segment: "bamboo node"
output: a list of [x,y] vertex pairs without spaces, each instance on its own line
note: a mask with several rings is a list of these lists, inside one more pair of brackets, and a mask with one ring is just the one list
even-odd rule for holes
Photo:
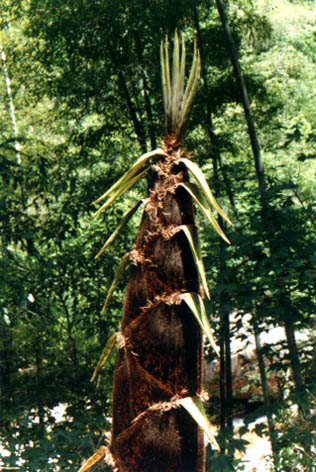
[[133,419],[132,423],[136,422],[140,419],[145,416],[149,413],[154,411],[167,412],[171,410],[171,409],[178,408],[182,406],[180,401],[187,392],[184,389],[179,396],[179,394],[175,394],[170,400],[171,401],[164,401],[155,403],[148,407],[148,408]]
[[132,262],[132,264],[136,266],[140,264],[143,265],[145,265],[154,266],[152,260],[149,258],[145,256],[143,252],[135,248],[131,251],[129,253],[129,257]]
[[116,339],[119,349],[122,349],[126,347],[127,343],[127,339],[123,334],[122,332],[117,332],[116,335]]

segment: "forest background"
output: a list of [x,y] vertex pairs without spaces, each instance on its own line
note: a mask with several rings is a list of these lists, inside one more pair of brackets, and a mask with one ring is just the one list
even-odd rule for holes
[[[230,372],[230,339],[252,315],[248,328],[240,331],[240,342],[276,326],[285,327],[286,341],[257,350],[265,370],[248,381],[259,387],[249,401],[261,402],[271,421],[269,432],[274,440],[278,471],[290,470],[296,460],[302,470],[314,470],[316,420],[311,413],[315,407],[316,385],[315,289],[316,271],[315,203],[316,177],[316,6],[314,1],[248,0],[223,1],[248,93],[264,166],[264,187],[260,183],[252,151],[242,99],[216,3],[209,0],[132,0],[128,2],[72,0],[2,0],[0,38],[1,69],[0,74],[0,229],[0,436],[3,447],[11,454],[2,457],[3,468],[21,468],[26,471],[78,470],[83,459],[91,455],[110,429],[112,376],[115,356],[110,358],[97,382],[89,381],[108,338],[118,330],[124,294],[124,280],[113,296],[105,314],[100,313],[120,258],[132,247],[140,213],[120,233],[118,245],[108,248],[98,260],[94,257],[132,203],[136,202],[147,182],[142,182],[104,215],[93,219],[91,203],[122,174],[139,155],[158,146],[164,127],[159,54],[160,41],[166,34],[173,35],[175,28],[184,33],[189,44],[197,36],[202,62],[202,79],[186,142],[187,147],[202,168],[215,195],[235,225],[224,229],[232,245],[223,244],[198,214],[204,260],[212,296],[207,308],[221,352],[221,400],[209,402],[209,416],[221,424],[223,457],[217,457],[216,470],[230,470],[231,461],[222,460],[243,442],[225,442],[235,409]],[[265,390],[265,376],[281,378],[282,397],[273,402]],[[60,404],[66,405],[64,420],[58,423],[51,411]],[[296,333],[309,332],[304,345],[297,344]],[[288,415],[288,405],[298,405],[298,414]],[[206,345],[206,360],[211,363],[215,355]],[[215,462],[210,453],[209,471]],[[234,326],[228,322],[234,312]]]

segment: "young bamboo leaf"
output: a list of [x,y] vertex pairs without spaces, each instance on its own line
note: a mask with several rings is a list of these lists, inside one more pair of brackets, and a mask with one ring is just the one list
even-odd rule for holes
[[202,403],[199,397],[186,397],[179,400],[179,403],[183,406],[196,422],[205,433],[210,441],[212,445],[215,450],[220,451],[220,448],[216,439],[212,432],[211,424],[208,419]]
[[199,166],[190,160],[186,158],[182,158],[181,160],[186,166],[188,168],[206,197],[210,205],[214,207],[217,212],[230,224],[232,223],[217,202],[209,187],[205,178]]
[[191,225],[181,225],[179,228],[184,232],[186,236],[189,243],[194,260],[201,282],[205,292],[208,298],[210,299],[210,296],[204,267],[202,259],[200,245],[198,236],[197,231],[195,227]]
[[196,293],[192,292],[188,292],[181,295],[182,299],[186,302],[188,306],[197,320],[204,334],[205,334],[212,346],[218,357],[220,353],[213,336],[211,327],[208,319],[203,301],[201,297]]
[[165,45],[165,66],[166,72],[167,94],[167,105],[168,103],[166,115],[167,128],[168,130],[171,125],[170,120],[171,116],[172,96],[171,78],[170,71],[169,45],[168,36],[166,36],[165,42],[164,47]]
[[208,221],[213,227],[218,234],[230,245],[230,242],[216,220],[209,205],[209,201],[204,197],[204,193],[202,193],[199,187],[192,183],[187,182],[179,184],[184,187],[194,200],[197,204],[199,208],[204,215]]
[[195,40],[193,60],[186,89],[184,86],[185,80],[186,51],[185,48],[185,42],[183,36],[181,39],[181,55],[180,52],[180,46],[177,31],[175,33],[174,42],[172,72],[172,81],[171,83],[170,71],[169,46],[167,36],[161,47],[161,62],[164,102],[167,134],[169,133],[174,135],[179,139],[183,138],[186,130],[193,101],[198,85],[200,74],[200,57]]
[[98,203],[106,198],[113,192],[125,185],[135,174],[139,173],[142,168],[150,158],[154,157],[165,156],[166,154],[162,149],[158,148],[156,150],[143,154],[132,166],[117,182],[100,197],[95,201],[91,204],[93,205]]
[[162,87],[164,106],[165,116],[167,116],[169,106],[168,101],[169,97],[168,88],[167,76],[166,67],[166,63],[164,51],[164,43],[165,42],[161,41],[160,55],[161,61],[162,85]]
[[197,75],[198,70],[199,54],[197,49],[197,45],[196,40],[194,43],[194,47],[193,60],[190,72],[189,77],[186,88],[185,89],[183,101],[183,106],[185,106],[185,104],[188,100],[188,99],[191,94],[193,89],[193,85]]
[[179,94],[180,66],[179,64],[180,50],[178,34],[176,29],[174,38],[173,59],[172,82],[172,127],[174,130],[178,121],[179,121],[178,114],[180,106],[179,103]]
[[181,126],[185,131],[187,126],[188,120],[193,104],[194,100],[197,90],[200,78],[200,57],[199,52],[196,47],[196,42],[195,45],[194,57],[188,84],[184,93],[181,110]]
[[99,210],[94,213],[93,216],[95,216],[99,214],[105,210],[113,201],[121,196],[135,184],[150,168],[150,166],[144,170],[128,180],[123,183],[116,190],[106,201]]
[[193,61],[187,85],[184,92],[181,109],[181,127],[183,126],[185,130],[187,121],[188,123],[188,118],[191,110],[199,82],[200,76],[200,57],[196,42],[195,40],[194,49]]
[[105,243],[102,248],[95,257],[96,260],[105,250],[115,239],[118,235],[120,231],[124,226],[131,218],[139,207],[142,202],[142,200],[141,200],[137,202],[135,206],[126,213],[122,219],[119,225],[116,229],[107,240]]
[[120,279],[121,279],[125,269],[129,261],[129,254],[126,254],[122,259],[116,271],[115,275],[104,304],[101,313],[104,313],[106,309],[113,292],[115,289]]
[[186,52],[184,36],[182,34],[181,41],[181,61],[180,68],[179,85],[179,89],[180,97],[179,102],[181,106],[183,98],[184,92],[185,75],[186,57]]
[[103,350],[97,365],[91,378],[91,382],[93,382],[97,376],[101,368],[106,362],[111,354],[116,342],[116,338],[117,336],[115,332],[108,340]]
[[87,459],[79,470],[78,472],[85,472],[92,468],[95,465],[105,458],[106,453],[106,449],[105,446],[101,446],[89,459]]

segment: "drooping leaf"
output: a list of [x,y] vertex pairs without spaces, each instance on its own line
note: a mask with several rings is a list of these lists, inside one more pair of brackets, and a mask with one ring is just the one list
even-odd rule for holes
[[205,292],[208,298],[210,299],[210,296],[204,267],[203,260],[202,260],[200,244],[198,235],[197,230],[194,225],[182,225],[178,227],[185,233],[185,234],[189,243],[194,260],[201,282]]
[[196,422],[205,433],[210,441],[214,449],[220,451],[220,448],[216,439],[212,431],[211,425],[208,419],[201,400],[199,397],[186,397],[179,400],[179,403],[183,406]]
[[112,194],[106,201],[99,210],[95,212],[93,216],[95,216],[99,214],[105,210],[111,203],[121,196],[135,184],[150,168],[150,166],[149,165],[146,169],[140,172],[129,179],[127,181],[127,179],[119,186],[116,189]]
[[97,376],[100,370],[106,362],[111,354],[116,342],[116,338],[117,336],[115,332],[108,340],[103,350],[97,365],[91,378],[91,382],[93,382]]
[[190,171],[197,183],[199,188],[202,190],[209,203],[209,205],[215,209],[229,224],[233,224],[228,217],[219,205],[216,200],[201,170],[197,164],[186,158],[182,158],[181,160],[186,166]]
[[192,197],[197,204],[202,213],[203,213],[208,221],[213,227],[218,234],[230,245],[230,242],[221,228],[218,223],[212,212],[212,210],[209,205],[209,202],[204,195],[198,186],[192,183],[186,182],[179,185],[183,186]]
[[78,472],[85,472],[92,468],[92,467],[98,463],[102,460],[103,460],[106,454],[106,450],[105,446],[101,446],[89,459],[87,459],[81,467]]
[[113,292],[115,289],[122,276],[127,265],[129,261],[129,256],[127,253],[122,259],[116,271],[113,281],[109,290],[104,304],[101,313],[104,313],[106,309]]
[[118,189],[123,187],[128,182],[137,174],[141,171],[142,167],[146,164],[149,159],[153,157],[164,156],[166,155],[162,149],[158,148],[159,149],[143,154],[132,166],[127,172],[100,197],[92,203],[92,205],[96,204],[108,197],[112,193]]
[[193,292],[188,292],[181,295],[181,296],[191,310],[193,314],[197,320],[203,332],[206,336],[214,350],[218,356],[220,355],[218,346],[217,346],[213,336],[212,331],[206,312],[203,300],[197,293]]
[[137,202],[135,206],[126,213],[122,219],[119,225],[116,229],[107,240],[100,251],[99,252],[95,257],[96,260],[105,250],[115,239],[117,237],[121,230],[124,226],[131,218],[137,210],[142,202],[142,200],[141,200]]

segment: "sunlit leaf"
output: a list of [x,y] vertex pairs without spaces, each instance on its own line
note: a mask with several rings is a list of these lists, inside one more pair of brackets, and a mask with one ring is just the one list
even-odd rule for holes
[[186,166],[190,171],[199,186],[203,192],[208,201],[210,206],[214,207],[214,208],[229,224],[233,224],[232,223],[217,202],[201,170],[197,164],[186,158],[182,158],[181,160]]
[[208,298],[210,299],[210,295],[205,272],[204,265],[202,259],[199,239],[198,235],[197,230],[193,225],[181,225],[179,228],[184,232],[186,236],[190,246],[193,257],[200,279],[205,292]]
[[92,382],[94,381],[100,370],[106,362],[111,354],[116,342],[116,337],[117,337],[116,333],[109,338],[101,355],[97,365],[92,376],[91,381]]
[[220,355],[218,346],[217,346],[213,336],[212,330],[207,316],[203,300],[197,293],[193,292],[182,293],[181,297],[187,304],[191,310],[193,314],[197,320],[203,332],[206,336],[218,356]]
[[220,448],[216,439],[212,431],[211,425],[207,417],[206,413],[204,409],[203,404],[199,397],[186,397],[179,400],[179,402],[188,412],[204,432],[207,436],[211,443],[214,449],[220,451]]
[[102,313],[104,313],[106,309],[112,295],[112,294],[121,278],[122,278],[124,271],[129,261],[129,256],[127,253],[122,259],[116,271],[113,281],[109,290],[104,304],[102,309]]
[[103,460],[106,454],[106,448],[103,446],[102,446],[88,459],[87,459],[81,467],[78,472],[85,472],[92,468],[92,467],[98,463],[102,460]]
[[99,252],[95,257],[95,259],[99,257],[105,250],[115,239],[117,237],[121,230],[124,226],[131,218],[137,210],[142,202],[142,200],[141,200],[137,202],[135,206],[126,213],[122,219],[119,225],[116,229],[107,240],[102,248]]
[[198,186],[192,183],[187,182],[179,184],[184,187],[191,196],[198,206],[201,211],[218,234],[230,245],[230,242],[221,228],[213,214],[208,201]]
[[100,197],[92,203],[93,205],[98,203],[108,197],[108,196],[119,188],[121,188],[128,182],[137,174],[141,171],[142,167],[146,164],[149,159],[153,157],[165,156],[166,154],[162,149],[158,148],[159,149],[143,154],[132,166],[127,172]]

